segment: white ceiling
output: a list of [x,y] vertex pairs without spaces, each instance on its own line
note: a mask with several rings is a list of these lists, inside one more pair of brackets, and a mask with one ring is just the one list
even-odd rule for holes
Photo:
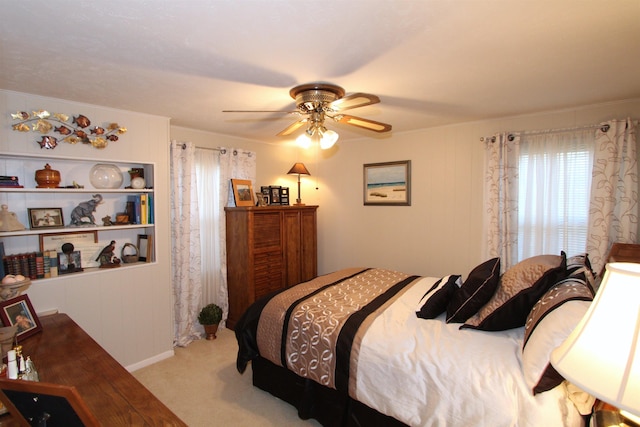
[[[395,0],[261,0],[0,0],[0,88],[171,117],[172,124],[268,142],[288,141],[275,135],[295,120],[295,116],[267,113],[222,113],[223,109],[294,110],[288,89],[298,84],[321,81],[339,84],[348,92],[368,92],[379,96],[382,103],[349,111],[348,113],[392,124],[394,133],[448,124],[640,97],[640,0]],[[340,124],[329,124],[344,140],[380,135]]]

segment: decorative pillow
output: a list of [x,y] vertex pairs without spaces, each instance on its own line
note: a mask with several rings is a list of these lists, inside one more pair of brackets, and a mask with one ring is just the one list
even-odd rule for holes
[[528,258],[520,262],[504,273],[499,282],[497,289],[491,298],[475,315],[468,319],[462,327],[490,331],[505,330],[523,326],[529,313],[534,305],[544,294],[547,290],[561,280],[567,277],[568,273],[566,267],[566,257],[563,251],[562,256],[550,255],[541,255]]
[[500,258],[493,258],[479,265],[472,270],[469,275],[460,288],[456,290],[447,307],[446,323],[462,323],[475,313],[481,307],[489,300],[495,291],[500,278]]
[[533,307],[526,321],[523,345],[522,360],[524,377],[527,384],[535,394],[551,389],[560,384],[563,380],[559,373],[549,363],[551,352],[563,343],[580,321],[586,312],[593,298],[592,291],[585,281],[576,277],[569,277],[550,289]]
[[427,319],[434,319],[445,311],[450,300],[454,293],[462,284],[460,275],[450,275],[442,278],[433,285],[429,291],[427,291],[420,301],[416,310],[417,317]]
[[585,280],[586,284],[591,288],[592,291],[595,295],[596,283],[596,274],[593,270],[587,253],[578,255],[567,258],[567,269],[572,277],[580,277]]

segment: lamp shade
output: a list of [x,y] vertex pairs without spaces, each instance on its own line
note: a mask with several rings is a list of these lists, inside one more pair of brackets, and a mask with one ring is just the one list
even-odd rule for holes
[[551,364],[563,377],[579,388],[606,402],[635,415],[640,415],[640,349],[638,345],[640,330],[640,264],[630,263],[612,263],[607,265],[603,280],[596,296],[585,316],[563,344],[554,350],[551,355]]
[[287,174],[293,174],[310,175],[309,171],[303,163],[295,163],[292,167]]

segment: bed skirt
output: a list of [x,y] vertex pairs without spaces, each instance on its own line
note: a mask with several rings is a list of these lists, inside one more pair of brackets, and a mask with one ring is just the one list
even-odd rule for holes
[[251,361],[253,376],[253,385],[287,402],[296,408],[301,419],[316,419],[325,427],[407,427],[404,423],[383,414],[335,390],[319,384],[311,380],[300,377],[292,372],[273,363],[261,357],[257,357]]

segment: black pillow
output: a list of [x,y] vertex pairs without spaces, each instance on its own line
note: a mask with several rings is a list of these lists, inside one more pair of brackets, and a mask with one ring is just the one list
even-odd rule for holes
[[416,310],[417,317],[425,319],[434,319],[445,311],[450,300],[454,293],[459,287],[461,283],[460,279],[461,275],[450,275],[442,278],[435,283],[425,294],[421,299]]
[[476,313],[493,295],[499,282],[500,276],[500,258],[493,258],[479,265],[472,270],[469,275],[460,288],[456,290],[447,307],[446,323],[463,323],[470,317]]

